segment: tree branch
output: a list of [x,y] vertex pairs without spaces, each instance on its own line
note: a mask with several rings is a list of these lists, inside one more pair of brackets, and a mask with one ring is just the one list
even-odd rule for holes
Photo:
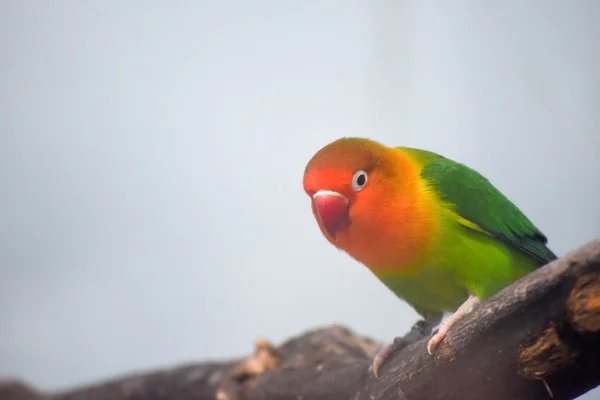
[[375,379],[370,368],[372,359],[380,344],[338,326],[320,328],[291,339],[276,348],[260,338],[256,343],[255,354],[246,359],[231,362],[198,364],[128,376],[93,386],[55,394],[40,394],[18,382],[0,383],[0,399],[105,400],[145,399],[202,400],[319,400],[458,399],[463,400],[478,399],[573,399],[600,384],[600,238],[533,272],[476,307],[472,313],[457,322],[432,357],[425,351],[430,328],[421,320],[401,340],[407,345],[390,356],[379,372],[379,379]]

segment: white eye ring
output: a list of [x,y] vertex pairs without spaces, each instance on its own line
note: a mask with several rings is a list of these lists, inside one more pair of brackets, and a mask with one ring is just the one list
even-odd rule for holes
[[365,186],[367,182],[367,173],[362,170],[358,170],[354,175],[352,179],[352,188],[354,191],[358,191],[362,190]]

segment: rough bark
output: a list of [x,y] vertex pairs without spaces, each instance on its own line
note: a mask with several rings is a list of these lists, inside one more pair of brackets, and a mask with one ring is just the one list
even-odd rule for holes
[[387,359],[376,380],[370,369],[372,358],[380,344],[338,326],[320,328],[291,339],[276,348],[263,339],[256,341],[254,356],[236,361],[191,365],[133,375],[64,393],[42,394],[18,382],[0,383],[0,399],[105,400],[163,399],[276,400],[377,400],[400,399],[416,400],[455,399],[465,400],[476,399],[573,399],[600,384],[600,238],[533,272],[475,308],[473,312],[456,323],[433,357],[425,351],[430,328],[421,320],[401,340],[407,345]]

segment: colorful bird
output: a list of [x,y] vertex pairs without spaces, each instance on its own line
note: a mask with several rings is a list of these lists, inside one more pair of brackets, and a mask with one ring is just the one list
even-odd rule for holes
[[[313,212],[322,233],[330,243],[363,264],[397,296],[405,301],[427,320],[438,323],[445,312],[454,313],[440,322],[426,346],[429,353],[443,340],[451,327],[457,320],[471,311],[476,304],[488,298],[524,275],[556,258],[555,254],[546,246],[547,238],[520,210],[484,177],[471,168],[432,152],[408,147],[388,147],[372,140],[360,138],[341,138],[327,145],[315,154],[306,166],[303,181],[304,189],[311,199]],[[374,358],[373,367],[375,375],[393,349],[385,345]]]

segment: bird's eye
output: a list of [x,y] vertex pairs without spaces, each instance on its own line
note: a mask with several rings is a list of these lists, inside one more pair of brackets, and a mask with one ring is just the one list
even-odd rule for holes
[[352,189],[355,191],[359,191],[363,189],[367,182],[367,173],[364,171],[360,170],[355,173],[352,180]]

